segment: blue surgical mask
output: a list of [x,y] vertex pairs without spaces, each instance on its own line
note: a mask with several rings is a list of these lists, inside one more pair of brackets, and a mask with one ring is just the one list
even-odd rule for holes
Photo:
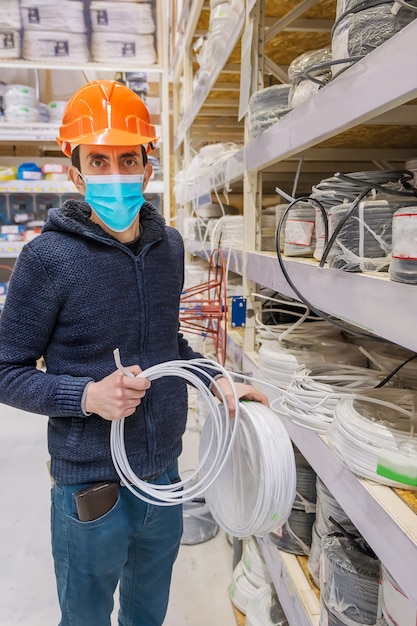
[[116,232],[122,232],[128,229],[134,222],[145,200],[142,193],[143,183],[143,175],[93,175],[84,177],[86,185],[85,201],[89,204],[103,223],[112,230]]

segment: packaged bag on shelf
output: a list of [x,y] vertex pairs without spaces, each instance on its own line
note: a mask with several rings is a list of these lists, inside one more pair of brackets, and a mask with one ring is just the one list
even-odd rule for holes
[[25,30],[48,31],[62,31],[76,33],[83,33],[87,31],[84,14],[84,2],[76,0],[60,0],[60,2],[56,2],[49,0],[21,0],[20,8],[21,8],[22,25]]
[[27,60],[38,61],[89,62],[89,52],[87,42],[87,35],[83,33],[77,33],[46,31],[25,30],[23,38],[23,57]]
[[21,19],[19,5],[19,0],[3,0],[1,8],[0,19],[0,28],[3,29],[13,31],[18,31],[21,27]]
[[317,93],[319,89],[330,81],[332,76],[330,63],[332,56],[330,48],[327,47],[322,49],[310,51],[295,58],[291,63],[288,70],[288,76],[291,83],[291,87],[289,97],[289,103],[292,109],[298,106]]
[[107,62],[110,60],[122,60],[125,62],[134,62],[143,65],[154,65],[157,61],[153,35],[138,35],[130,33],[111,33],[93,32],[91,47],[93,60],[97,62]]
[[381,568],[380,591],[380,596],[383,614],[386,619],[389,626],[414,626],[417,622],[417,609],[404,593],[397,583],[392,577],[383,563]]
[[[356,214],[343,224],[328,257],[330,267],[351,272],[380,271],[387,271],[391,258],[392,236],[392,220],[393,210],[388,202],[384,200],[377,201],[367,200],[360,203]],[[342,221],[350,208],[351,204],[342,204],[332,208],[329,213],[329,230],[330,236]]]
[[393,214],[392,229],[392,259],[389,268],[389,275],[391,280],[404,283],[413,284],[417,284],[417,247],[416,243],[417,229],[417,206],[400,208]]
[[315,223],[315,209],[309,204],[304,206],[295,206],[289,213],[286,218],[285,227],[284,254],[287,256],[293,256],[312,257],[316,246]]
[[[401,7],[397,14],[392,11],[392,3],[386,3],[348,14],[336,23],[332,35],[332,54],[333,60],[341,60],[364,56],[388,40],[417,17],[417,13]],[[332,66],[333,77],[347,67],[350,63],[342,63]]]
[[248,107],[248,115],[249,131],[251,138],[255,138],[270,126],[279,120],[291,110],[289,103],[290,84],[280,84],[265,88],[256,92],[251,96]]
[[111,2],[96,0],[92,0],[90,7],[91,23],[92,31],[97,32],[126,33],[139,34],[153,34],[155,31],[155,24],[153,16],[152,7],[150,3],[144,3],[134,4],[127,2]]

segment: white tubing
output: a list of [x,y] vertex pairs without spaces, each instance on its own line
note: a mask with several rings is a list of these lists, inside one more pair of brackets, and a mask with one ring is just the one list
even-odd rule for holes
[[[112,421],[110,438],[111,454],[115,468],[122,482],[132,493],[146,502],[165,506],[176,505],[200,496],[212,485],[219,475],[232,450],[239,423],[239,399],[232,377],[228,371],[220,365],[208,359],[195,359],[191,361],[181,360],[162,363],[142,371],[138,376],[152,381],[165,376],[181,377],[198,389],[209,406],[211,421],[213,425],[212,436],[206,452],[196,469],[185,479],[173,485],[159,485],[141,480],[132,470],[127,457],[124,442],[124,419]],[[231,384],[235,397],[236,411],[234,419],[230,419],[224,395],[213,376],[222,374]],[[204,376],[210,385],[216,387],[223,403],[227,419],[224,419],[220,406],[208,387],[197,374]],[[132,373],[121,365],[118,348],[114,352],[116,366],[126,375],[132,377]],[[212,453],[212,458],[208,467],[207,460]],[[211,376],[208,370],[214,371]]]
[[[151,381],[166,376],[181,377],[197,388],[208,404],[210,414],[205,422],[201,438],[199,466],[187,478],[173,485],[160,485],[143,481],[135,475],[129,464],[124,443],[124,419],[113,421],[111,425],[111,452],[114,465],[122,482],[133,494],[146,502],[163,506],[170,506],[186,502],[204,494],[213,517],[218,524],[231,535],[239,537],[262,536],[286,522],[291,511],[296,491],[296,473],[295,458],[291,440],[284,426],[274,411],[257,402],[240,403],[232,373],[213,361],[206,359],[194,359],[165,362],[146,369],[138,375]],[[235,396],[236,410],[234,419],[230,418],[225,396],[213,377],[220,375],[228,380]],[[116,349],[114,354],[117,367],[128,376],[134,376],[122,365]],[[204,378],[217,389],[223,404],[219,404],[211,392]],[[234,375],[240,378],[250,378],[239,374]]]

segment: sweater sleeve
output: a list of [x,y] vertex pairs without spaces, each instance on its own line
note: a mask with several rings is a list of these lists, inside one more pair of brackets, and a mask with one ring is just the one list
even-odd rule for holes
[[64,374],[56,375],[39,370],[36,366],[37,360],[44,356],[53,333],[59,309],[59,302],[52,283],[42,262],[30,246],[26,245],[18,257],[10,280],[8,292],[3,311],[0,317],[0,402],[31,412],[57,417],[74,416],[83,416],[81,401],[85,386],[93,379],[86,377],[76,377]]

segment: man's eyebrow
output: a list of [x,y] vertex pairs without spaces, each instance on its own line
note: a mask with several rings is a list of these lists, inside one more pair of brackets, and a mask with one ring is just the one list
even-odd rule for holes
[[90,152],[87,156],[88,159],[99,159],[108,160],[109,157],[106,155],[102,153],[98,152]]
[[126,158],[138,156],[141,156],[141,153],[137,151],[130,151],[119,155],[119,158]]

